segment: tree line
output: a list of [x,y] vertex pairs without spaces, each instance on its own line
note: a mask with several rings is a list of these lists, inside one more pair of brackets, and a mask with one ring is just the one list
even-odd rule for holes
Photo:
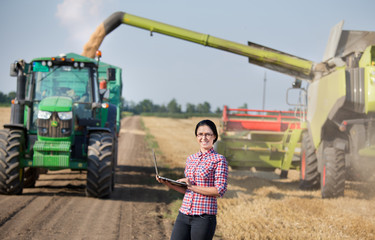
[[[135,114],[153,113],[172,114],[178,114],[182,113],[191,114],[221,114],[222,109],[218,108],[214,111],[212,111],[211,106],[207,101],[200,103],[196,105],[191,103],[187,103],[185,107],[185,111],[182,110],[182,106],[173,98],[168,104],[164,105],[155,104],[149,99],[145,99],[137,103],[130,101],[126,101],[122,97],[122,106],[123,104],[122,110],[128,112]],[[0,91],[0,105],[5,106],[10,106],[12,101],[16,96],[16,92],[13,91],[6,94]]]
[[6,94],[0,91],[0,105],[6,106],[10,106],[11,105],[11,101],[16,98],[16,92],[13,91],[8,93],[9,94]]
[[187,103],[186,106],[185,111],[182,111],[182,106],[173,98],[168,104],[164,105],[155,104],[149,99],[144,99],[138,103],[130,102],[123,100],[123,111],[130,112],[135,114],[154,113],[160,113],[177,114],[181,113],[194,114],[213,114],[211,113],[221,114],[222,109],[218,108],[212,112],[210,103],[206,102],[200,103],[196,105],[191,103]]

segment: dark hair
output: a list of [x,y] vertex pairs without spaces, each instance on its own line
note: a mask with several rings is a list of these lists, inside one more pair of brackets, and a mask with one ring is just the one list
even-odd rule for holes
[[211,120],[205,119],[207,120],[203,120],[197,123],[195,130],[195,134],[197,137],[197,131],[200,126],[208,126],[212,131],[215,136],[215,138],[213,142],[214,143],[216,142],[218,138],[218,134],[216,126]]

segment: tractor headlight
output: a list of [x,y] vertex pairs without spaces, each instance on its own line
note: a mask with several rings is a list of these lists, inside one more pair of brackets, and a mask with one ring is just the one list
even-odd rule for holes
[[58,117],[62,120],[68,120],[72,119],[73,113],[72,115],[72,111],[68,112],[58,112]]
[[39,110],[38,113],[38,119],[49,119],[51,117],[52,113],[47,111],[43,111]]

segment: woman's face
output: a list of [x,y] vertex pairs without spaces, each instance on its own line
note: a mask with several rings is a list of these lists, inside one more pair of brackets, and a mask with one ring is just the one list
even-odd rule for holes
[[209,126],[205,125],[204,126],[200,126],[197,130],[197,140],[200,145],[200,150],[203,152],[205,152],[209,150],[213,147],[213,142],[216,136],[213,133],[213,132]]

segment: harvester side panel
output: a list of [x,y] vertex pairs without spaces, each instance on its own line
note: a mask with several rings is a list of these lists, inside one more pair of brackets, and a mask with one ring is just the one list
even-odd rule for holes
[[345,68],[341,68],[333,73],[311,83],[308,90],[308,106],[307,119],[309,123],[310,130],[315,148],[318,148],[321,138],[322,127],[327,120],[330,113],[332,109],[337,104],[341,105],[345,102],[339,99],[345,98],[346,92],[346,75]]

